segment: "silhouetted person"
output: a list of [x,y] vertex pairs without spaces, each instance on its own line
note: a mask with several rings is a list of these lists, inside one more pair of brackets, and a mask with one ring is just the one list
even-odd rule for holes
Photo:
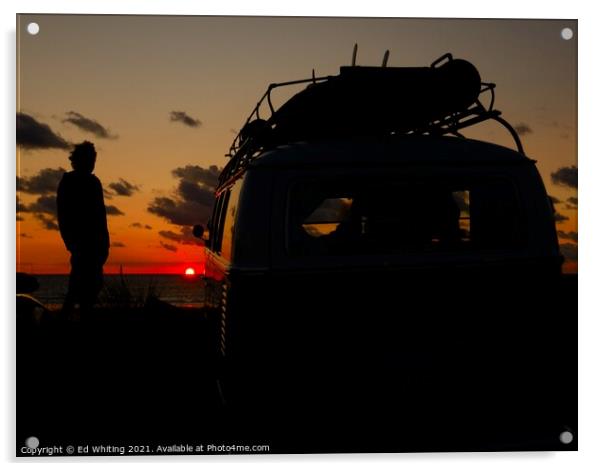
[[89,311],[95,303],[103,282],[102,268],[109,254],[109,237],[102,185],[99,179],[92,174],[96,160],[96,150],[91,142],[85,141],[75,146],[69,158],[73,171],[64,173],[57,191],[57,209],[60,232],[67,249],[71,254],[71,270],[67,295],[63,307],[64,312],[71,312],[78,304],[81,312]]

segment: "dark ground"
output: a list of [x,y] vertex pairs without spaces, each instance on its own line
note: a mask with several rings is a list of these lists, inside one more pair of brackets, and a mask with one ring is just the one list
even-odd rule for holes
[[[472,365],[469,369],[458,365],[458,354],[441,363],[444,367],[415,373],[422,386],[404,397],[387,394],[387,387],[370,398],[363,393],[379,387],[377,376],[357,387],[357,395],[344,393],[333,400],[325,384],[319,381],[304,391],[323,399],[323,407],[305,404],[302,396],[275,402],[271,412],[265,404],[239,409],[223,408],[216,384],[216,359],[213,332],[216,313],[209,310],[177,309],[158,304],[147,310],[97,310],[90,319],[77,321],[61,319],[56,313],[46,313],[38,324],[18,313],[17,344],[17,453],[27,437],[38,436],[41,446],[76,444],[134,445],[169,445],[181,443],[269,444],[272,453],[337,452],[456,451],[577,449],[577,441],[565,446],[558,441],[559,434],[568,429],[576,435],[577,367],[576,277],[565,277],[562,285],[567,295],[554,301],[555,311],[547,318],[569,319],[562,322],[563,338],[555,337],[546,343],[534,343],[545,351],[531,350],[533,365],[513,372],[518,357],[512,353],[517,339],[497,340],[508,350],[498,357],[498,373],[479,376],[484,364],[479,359],[481,345],[476,344],[463,353]],[[550,334],[543,328],[542,337]]]

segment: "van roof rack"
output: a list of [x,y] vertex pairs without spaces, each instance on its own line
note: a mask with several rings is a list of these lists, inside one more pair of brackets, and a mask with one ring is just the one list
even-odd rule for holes
[[[488,120],[496,121],[507,129],[515,142],[518,152],[525,155],[518,132],[501,116],[501,111],[494,109],[496,84],[481,82],[478,72],[469,62],[454,58],[448,53],[440,57],[428,67],[386,67],[388,56],[387,50],[381,67],[355,66],[356,45],[351,66],[341,67],[339,75],[316,77],[313,70],[311,78],[270,84],[252,111],[234,140],[226,156],[230,159],[219,177],[218,187],[243,173],[250,162],[267,150],[278,145],[316,137],[370,135],[451,135],[462,138],[461,130]],[[272,93],[274,89],[308,83],[306,88],[295,95],[276,110],[272,102]],[[267,104],[269,112],[267,119],[261,118],[260,111]],[[489,95],[489,103],[484,105],[480,97]]]

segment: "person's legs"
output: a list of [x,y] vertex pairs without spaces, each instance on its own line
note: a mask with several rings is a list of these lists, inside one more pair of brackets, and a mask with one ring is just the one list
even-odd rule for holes
[[87,256],[84,254],[72,254],[71,261],[71,271],[69,281],[68,291],[63,306],[62,311],[66,316],[71,317],[78,311],[85,316],[90,313],[97,299],[103,284],[103,275],[102,266],[95,256]]
[[81,259],[76,254],[72,254],[70,262],[71,262],[71,270],[68,285],[68,289],[61,312],[65,317],[70,318],[73,314],[77,305],[81,303],[81,277],[82,273],[81,266]]
[[103,277],[102,264],[100,264],[96,257],[90,257],[82,268],[82,272],[81,281],[82,285],[80,301],[81,311],[84,316],[85,316],[91,313],[93,307],[96,303],[103,284]]

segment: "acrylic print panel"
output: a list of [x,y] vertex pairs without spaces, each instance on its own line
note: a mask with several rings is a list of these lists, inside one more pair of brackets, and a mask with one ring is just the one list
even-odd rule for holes
[[577,22],[573,20],[500,20],[35,15],[18,15],[17,178],[17,455],[22,456],[69,456],[193,454],[558,450],[577,450],[577,207],[576,98]]

